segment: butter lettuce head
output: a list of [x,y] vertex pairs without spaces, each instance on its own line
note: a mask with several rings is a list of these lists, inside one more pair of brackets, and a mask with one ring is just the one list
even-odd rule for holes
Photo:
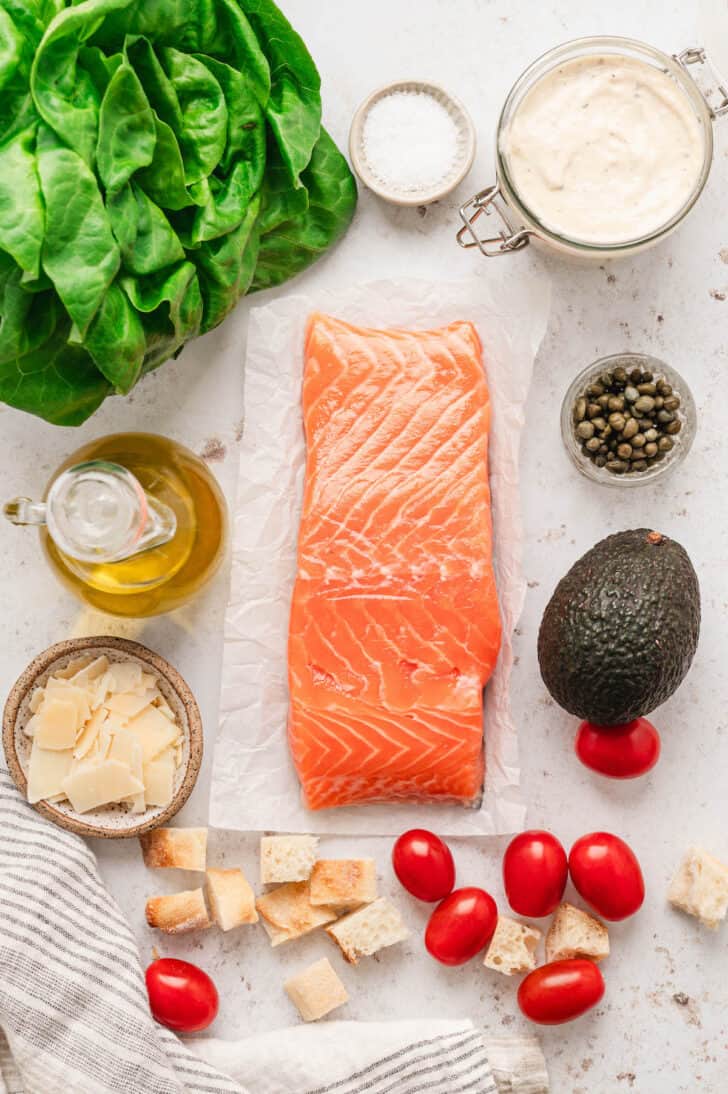
[[313,262],[344,232],[353,214],[357,190],[345,160],[321,125],[320,80],[306,46],[271,0],[0,0],[0,400],[61,425],[80,424],[112,393],[128,393],[142,375],[179,353],[189,340],[219,324],[245,293],[278,285]]

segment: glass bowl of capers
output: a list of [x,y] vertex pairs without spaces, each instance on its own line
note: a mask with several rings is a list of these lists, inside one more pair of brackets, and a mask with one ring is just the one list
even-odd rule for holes
[[676,371],[660,359],[645,354],[623,353],[599,359],[578,374],[565,395],[561,415],[562,436],[568,453],[578,470],[593,481],[612,486],[641,486],[654,481],[675,469],[688,454],[696,432],[696,408],[688,385]]

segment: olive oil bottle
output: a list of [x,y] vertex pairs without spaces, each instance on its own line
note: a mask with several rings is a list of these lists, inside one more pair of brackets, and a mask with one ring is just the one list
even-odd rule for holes
[[225,554],[227,531],[226,503],[214,476],[195,454],[169,438],[141,433],[111,435],[91,442],[74,453],[55,471],[40,504],[22,497],[6,504],[5,515],[16,524],[38,525],[47,559],[64,584],[90,605],[108,613],[134,618],[169,612],[190,600],[213,577]]

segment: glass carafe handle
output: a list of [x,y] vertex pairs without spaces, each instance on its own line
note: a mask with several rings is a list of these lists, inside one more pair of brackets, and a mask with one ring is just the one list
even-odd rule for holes
[[121,465],[97,459],[66,469],[53,483],[45,503],[34,502],[26,498],[17,498],[5,505],[5,516],[15,524],[46,525],[49,536],[63,553],[80,561],[102,563],[120,561],[168,542],[175,536],[177,526],[176,517],[172,509],[146,493],[134,475]]

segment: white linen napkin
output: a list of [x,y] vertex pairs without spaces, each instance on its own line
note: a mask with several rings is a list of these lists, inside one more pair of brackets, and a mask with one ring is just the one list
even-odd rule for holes
[[94,856],[82,840],[44,820],[20,796],[6,771],[0,768],[0,1094],[366,1094],[496,1094],[498,1071],[511,1085],[500,1088],[526,1094],[545,1094],[549,1086],[538,1043],[528,1039],[494,1046],[470,1022],[330,1023],[275,1032],[238,1042],[198,1039],[185,1043],[152,1020],[138,954],[130,928],[100,879]]

